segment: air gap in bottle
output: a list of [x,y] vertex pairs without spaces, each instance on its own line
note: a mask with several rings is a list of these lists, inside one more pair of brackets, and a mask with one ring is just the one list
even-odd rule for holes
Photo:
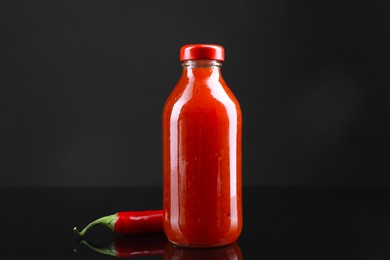
[[182,75],[164,105],[162,123],[163,135],[163,187],[164,231],[170,241],[177,245],[189,247],[215,247],[234,243],[239,237],[242,227],[242,195],[241,150],[242,120],[240,106],[236,98],[223,79],[221,69],[225,54],[223,46],[208,44],[193,44],[183,46],[180,51],[180,60],[182,64]]

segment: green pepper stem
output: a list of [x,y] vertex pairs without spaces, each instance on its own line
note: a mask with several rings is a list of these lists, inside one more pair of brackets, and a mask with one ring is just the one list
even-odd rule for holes
[[113,231],[114,229],[115,223],[117,219],[117,213],[111,215],[105,216],[95,220],[87,225],[81,232],[76,228],[78,227],[74,227],[73,230],[76,234],[80,236],[84,236],[87,231],[92,227],[99,224],[105,226],[109,228]]

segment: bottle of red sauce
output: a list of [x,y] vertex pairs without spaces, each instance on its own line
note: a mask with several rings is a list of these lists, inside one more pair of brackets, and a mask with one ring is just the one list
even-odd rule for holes
[[223,79],[221,73],[221,66],[224,59],[224,48],[218,45],[204,44],[193,44],[183,46],[180,51],[180,59],[182,63],[183,71],[180,79],[165,103],[162,122],[163,134],[163,189],[164,231],[170,241],[177,245],[189,247],[215,247],[234,243],[238,238],[242,230],[241,133],[242,118],[239,103]]

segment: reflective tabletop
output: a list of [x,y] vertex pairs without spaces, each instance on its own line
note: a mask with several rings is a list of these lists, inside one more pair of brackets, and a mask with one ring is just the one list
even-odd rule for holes
[[390,188],[338,187],[243,187],[243,205],[244,225],[242,234],[236,243],[227,247],[204,250],[178,248],[169,243],[163,234],[136,236],[120,236],[101,226],[94,227],[81,239],[73,233],[73,226],[81,228],[96,218],[120,211],[135,210],[161,209],[161,187],[75,188],[61,188],[0,188],[1,215],[1,237],[2,259],[22,259],[26,258],[43,259],[109,259],[120,258],[143,259],[289,259],[293,258],[306,259],[390,259]]

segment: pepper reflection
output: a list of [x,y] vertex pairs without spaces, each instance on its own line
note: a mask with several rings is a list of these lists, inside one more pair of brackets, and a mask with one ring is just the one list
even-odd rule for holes
[[87,241],[83,239],[79,240],[74,250],[77,251],[81,243],[89,248],[99,253],[113,256],[119,258],[129,258],[137,256],[150,256],[163,255],[165,248],[169,242],[164,234],[154,234],[150,235],[124,236],[119,236],[114,239],[110,244],[106,245],[97,245]]
[[163,260],[193,260],[202,259],[225,260],[242,260],[242,253],[239,245],[235,243],[229,246],[209,249],[197,249],[177,247],[168,241],[164,234],[152,234],[154,235],[132,236],[122,236],[116,237],[109,245],[97,245],[82,239],[78,241],[75,251],[79,248],[80,244],[83,244],[92,250],[99,253],[121,258],[127,258],[145,256],[163,256]]

